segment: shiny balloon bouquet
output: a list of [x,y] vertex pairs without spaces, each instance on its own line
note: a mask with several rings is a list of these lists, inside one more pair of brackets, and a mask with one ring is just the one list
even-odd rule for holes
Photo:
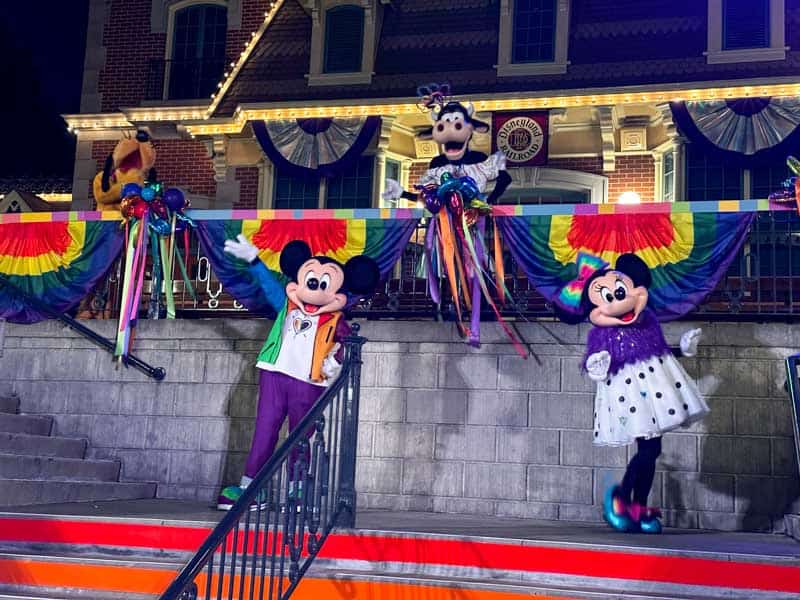
[[[433,215],[426,232],[425,245],[426,270],[431,297],[437,305],[441,304],[440,276],[447,279],[452,295],[460,331],[470,345],[478,347],[480,343],[480,318],[481,300],[484,299],[521,356],[527,359],[528,352],[502,316],[489,289],[490,284],[496,289],[498,303],[502,305],[510,296],[504,281],[504,266],[498,229],[492,222],[492,233],[494,261],[494,281],[489,270],[489,251],[486,244],[487,220],[491,221],[491,207],[485,200],[473,178],[468,176],[457,177],[449,173],[442,173],[439,185],[414,186],[419,190],[426,209]],[[462,306],[471,313],[469,326],[465,325],[462,315]]]
[[179,188],[165,188],[161,182],[147,182],[142,186],[136,183],[129,183],[122,187],[120,209],[124,220],[126,247],[119,326],[117,332],[115,356],[124,358],[129,354],[134,329],[137,321],[149,248],[152,263],[151,296],[148,317],[159,318],[162,286],[164,287],[166,299],[166,315],[168,319],[175,319],[175,305],[173,291],[173,264],[177,263],[186,286],[192,298],[197,298],[188,276],[185,262],[178,247],[177,237],[182,234],[185,257],[189,257],[189,229],[195,225],[183,212],[191,205]]

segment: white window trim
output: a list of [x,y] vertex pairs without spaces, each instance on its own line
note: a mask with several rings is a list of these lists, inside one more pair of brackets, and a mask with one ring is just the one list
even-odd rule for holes
[[501,77],[554,74],[565,74],[570,63],[567,59],[568,53],[570,6],[569,0],[556,0],[556,22],[554,60],[550,62],[518,63],[512,63],[514,0],[500,0],[500,28],[499,33],[497,75]]
[[566,169],[543,167],[511,167],[509,173],[513,179],[509,189],[529,189],[546,188],[589,193],[590,203],[595,204],[608,203],[608,177],[601,175]]
[[770,22],[770,47],[766,48],[723,50],[723,0],[708,0],[708,17],[707,50],[704,54],[708,64],[716,64],[750,62],[785,60],[788,48],[785,44],[785,0],[769,0]]
[[[173,57],[172,53],[174,41],[175,19],[176,13],[180,10],[193,5],[216,5],[229,8],[228,18],[230,18],[230,8],[227,0],[181,0],[181,1],[171,3],[168,8],[167,22],[166,41],[164,53],[165,59],[164,79],[163,83],[162,98],[166,102],[168,99],[169,93],[170,75]],[[229,21],[226,29],[232,29]],[[185,104],[187,100],[181,100],[181,104]],[[203,101],[207,104],[207,99]]]
[[[355,85],[371,83],[374,65],[378,26],[377,22],[382,14],[380,10],[383,4],[372,0],[306,0],[303,5],[310,10],[312,18],[312,36],[311,45],[310,72],[306,75],[309,86],[336,85]],[[327,11],[334,7],[343,5],[360,6],[364,11],[364,30],[362,42],[362,62],[360,71],[349,73],[324,73],[325,33]]]

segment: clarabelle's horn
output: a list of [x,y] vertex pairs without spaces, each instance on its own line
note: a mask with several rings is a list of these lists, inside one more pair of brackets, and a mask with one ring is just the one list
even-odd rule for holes
[[441,113],[442,107],[441,105],[436,104],[431,107],[430,114],[431,120],[434,122],[438,121],[440,113]]
[[467,102],[463,104],[463,105],[466,110],[468,115],[472,117],[474,113],[474,106],[472,102]]

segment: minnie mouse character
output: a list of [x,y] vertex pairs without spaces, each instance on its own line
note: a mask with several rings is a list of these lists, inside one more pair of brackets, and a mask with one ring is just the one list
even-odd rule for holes
[[[648,292],[652,279],[648,266],[635,254],[622,254],[617,260],[614,268],[598,257],[580,253],[577,261],[578,277],[563,288],[554,300],[557,317],[572,324],[588,319],[594,326],[588,334],[584,367],[590,378],[596,382],[593,434],[595,444],[613,446],[637,443],[637,452],[629,462],[622,482],[608,490],[604,499],[603,514],[606,521],[617,530],[656,533],[661,532],[660,511],[646,506],[654,478],[656,458],[661,454],[661,435],[702,418],[710,411],[694,383],[675,357],[666,342],[655,314],[647,308]],[[679,355],[692,356],[696,355],[701,329],[693,329],[681,335]]]
[[[418,95],[422,97],[421,105],[429,111],[433,125],[417,134],[417,138],[427,140],[432,139],[442,148],[442,153],[430,161],[428,169],[419,182],[419,186],[439,185],[442,174],[447,173],[455,177],[469,176],[476,182],[479,192],[485,193],[489,182],[495,181],[495,187],[486,200],[490,205],[504,193],[512,180],[506,169],[506,157],[501,151],[488,156],[484,153],[468,150],[474,132],[485,133],[489,132],[489,124],[474,118],[474,108],[471,103],[447,102],[447,97],[450,92],[448,85],[431,85],[418,88]],[[398,181],[387,179],[383,198],[387,200],[396,200],[401,197],[414,201],[418,200],[418,195],[403,190]]]
[[[250,271],[263,290],[269,303],[278,314],[266,341],[259,353],[256,366],[260,369],[258,406],[254,436],[240,485],[226,487],[219,495],[217,509],[228,511],[274,451],[281,426],[288,414],[290,431],[295,428],[322,394],[329,383],[339,375],[343,358],[342,340],[351,332],[342,312],[352,298],[371,294],[381,277],[376,261],[366,256],[355,256],[344,264],[325,256],[314,256],[306,242],[292,241],[281,251],[280,270],[291,280],[283,287],[258,257],[259,250],[240,233],[236,241],[227,239],[223,250],[251,264]],[[289,459],[289,479],[295,481],[298,475],[294,467],[296,456]]]

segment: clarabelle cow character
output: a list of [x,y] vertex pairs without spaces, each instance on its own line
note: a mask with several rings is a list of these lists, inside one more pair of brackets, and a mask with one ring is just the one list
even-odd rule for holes
[[[610,488],[605,496],[603,507],[604,518],[614,529],[649,533],[661,532],[660,511],[646,506],[654,478],[656,460],[661,452],[661,437],[664,433],[687,425],[704,417],[710,411],[695,385],[666,342],[654,312],[647,308],[648,292],[652,277],[646,263],[634,254],[620,255],[613,269],[599,257],[581,253],[577,260],[578,277],[563,288],[555,299],[556,314],[566,322],[577,323],[587,318],[595,326],[589,331],[583,365],[590,378],[597,382],[594,406],[593,438],[596,445],[619,446],[637,443],[637,452],[630,461],[621,483]],[[679,355],[692,356],[696,355],[701,329],[692,329],[681,335]]]
[[[270,333],[258,356],[257,366],[260,370],[258,405],[254,436],[239,486],[230,486],[223,489],[218,499],[218,509],[228,511],[274,451],[282,424],[288,415],[290,431],[296,427],[328,386],[339,374],[343,357],[342,341],[351,331],[342,311],[352,299],[372,293],[379,280],[380,274],[376,261],[366,256],[355,256],[344,264],[325,256],[314,256],[305,241],[291,241],[280,253],[280,269],[290,280],[284,287],[271,273],[258,256],[259,250],[240,234],[237,239],[225,241],[225,251],[251,264],[250,273],[260,285],[272,307],[278,314]],[[299,493],[302,473],[294,473],[296,457],[291,456],[288,465],[288,480],[298,482],[291,493]]]
[[[468,176],[474,179],[480,192],[485,195],[490,182],[495,181],[494,188],[485,200],[490,204],[494,203],[505,191],[512,180],[506,169],[506,156],[499,151],[489,156],[481,152],[469,150],[469,145],[474,133],[488,133],[489,124],[474,118],[474,108],[471,103],[445,102],[445,97],[449,92],[449,88],[432,85],[417,91],[424,96],[423,104],[430,112],[433,125],[416,135],[421,139],[432,139],[440,146],[442,153],[430,161],[429,168],[419,182],[419,186],[439,185],[442,174],[448,173],[456,177]],[[419,195],[404,191],[400,183],[392,179],[387,179],[383,198],[389,200],[396,200],[402,197],[414,201],[418,199]]]

